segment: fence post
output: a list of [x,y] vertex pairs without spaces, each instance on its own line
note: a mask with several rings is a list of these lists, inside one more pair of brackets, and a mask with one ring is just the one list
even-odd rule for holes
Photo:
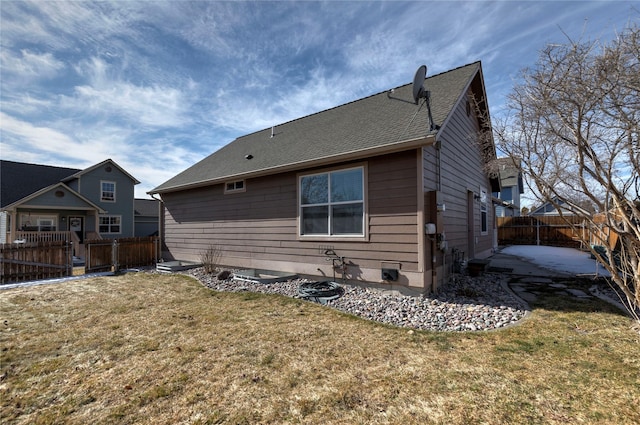
[[65,255],[67,267],[66,268],[66,272],[67,276],[72,276],[73,274],[73,242],[68,240],[67,240],[65,244],[66,244],[66,250]]
[[84,272],[86,273],[89,271],[91,262],[91,245],[87,243],[86,239],[85,242],[85,265]]
[[112,262],[114,270],[115,273],[119,270],[118,257],[119,253],[118,252],[118,240],[114,238],[112,248]]

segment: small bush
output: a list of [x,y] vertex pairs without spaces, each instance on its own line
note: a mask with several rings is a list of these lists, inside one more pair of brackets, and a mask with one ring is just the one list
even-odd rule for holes
[[219,280],[226,280],[230,277],[232,273],[231,272],[227,270],[222,270],[224,271],[219,272],[216,277]]
[[203,265],[206,273],[215,273],[217,270],[219,261],[222,255],[222,250],[220,246],[211,244],[202,254],[200,258]]

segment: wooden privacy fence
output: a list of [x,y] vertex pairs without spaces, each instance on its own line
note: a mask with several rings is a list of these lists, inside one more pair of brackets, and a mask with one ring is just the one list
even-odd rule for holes
[[73,267],[72,245],[70,241],[47,241],[43,242],[0,244],[0,280],[1,284],[43,279],[71,276]]
[[[525,216],[521,217],[497,217],[498,237],[498,245],[540,245],[564,247],[569,247],[578,249],[583,248],[579,238],[588,236],[589,229],[585,226],[583,222],[579,217],[537,216]],[[565,220],[569,220],[572,224],[568,224]]]
[[154,266],[157,261],[159,253],[159,239],[156,237],[137,237],[135,238],[105,239],[85,240],[85,272],[116,271],[134,267]]

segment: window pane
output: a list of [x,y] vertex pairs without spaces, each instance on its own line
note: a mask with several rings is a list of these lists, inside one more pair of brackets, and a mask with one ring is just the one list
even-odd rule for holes
[[101,199],[104,200],[110,201],[115,200],[115,183],[111,182],[102,182],[102,192]]
[[328,203],[328,174],[318,174],[320,175],[306,176],[301,178],[301,201],[302,205]]
[[359,200],[363,200],[363,182],[362,169],[351,169],[353,170],[340,171],[331,173],[331,202],[339,202]]
[[362,202],[357,204],[339,205],[332,207],[332,234],[336,235],[347,234],[356,234],[360,235],[363,234],[363,206]]
[[507,188],[502,188],[501,197],[502,200],[510,202],[513,200],[512,189],[512,187],[505,187]]
[[328,234],[328,206],[319,206],[317,207],[306,207],[302,208],[302,221],[301,230],[302,234]]

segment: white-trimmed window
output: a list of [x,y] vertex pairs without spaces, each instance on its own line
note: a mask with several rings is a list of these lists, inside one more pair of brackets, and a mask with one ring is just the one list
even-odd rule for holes
[[224,193],[244,192],[246,189],[244,180],[240,180],[236,181],[226,182],[225,185]]
[[58,218],[56,215],[46,215],[24,214],[20,214],[20,224],[19,229],[26,231],[56,231]]
[[481,234],[484,235],[488,234],[488,201],[487,190],[483,188],[480,188],[480,202],[481,224]]
[[99,217],[99,233],[121,233],[121,216],[117,215],[105,215]]
[[101,201],[108,202],[115,202],[116,198],[116,183],[112,181],[101,181]]
[[364,214],[365,210],[364,195],[364,166],[328,172],[299,176],[300,235],[309,236],[364,236]]
[[500,199],[504,201],[509,203],[513,202],[513,187],[506,187],[501,189],[500,195]]

